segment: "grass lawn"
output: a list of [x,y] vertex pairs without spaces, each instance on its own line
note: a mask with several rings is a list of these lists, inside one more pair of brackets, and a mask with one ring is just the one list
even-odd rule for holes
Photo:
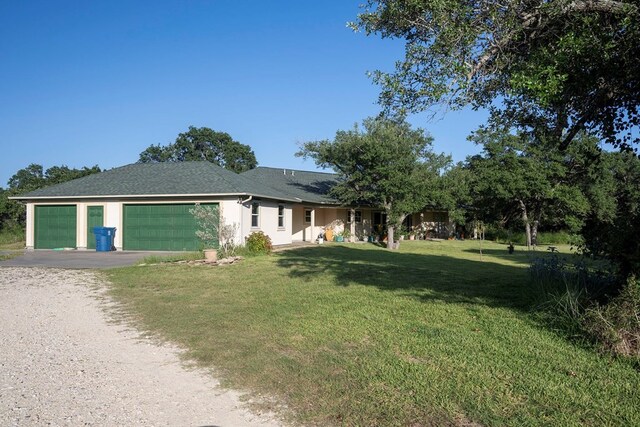
[[[483,425],[640,425],[640,373],[630,364],[599,355],[590,349],[572,343],[538,322],[529,309],[527,266],[531,256],[519,247],[509,256],[505,246],[484,242],[482,260],[478,252],[478,241],[412,242],[403,242],[400,252],[391,252],[370,244],[331,244],[282,252],[271,256],[249,258],[236,265],[215,268],[178,265],[139,266],[108,271],[114,296],[125,304],[143,328],[186,347],[190,358],[217,370],[229,386],[252,391],[254,396],[273,396],[292,420],[303,424],[380,426]],[[536,255],[547,256],[542,249]]]

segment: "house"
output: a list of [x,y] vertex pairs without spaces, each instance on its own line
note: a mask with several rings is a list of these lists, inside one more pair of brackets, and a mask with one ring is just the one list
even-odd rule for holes
[[[358,238],[369,236],[376,226],[385,222],[384,212],[367,207],[344,207],[328,196],[329,189],[336,183],[336,174],[260,167],[239,175],[208,162],[132,164],[34,191],[14,198],[25,203],[27,212],[26,245],[28,249],[47,249],[65,247],[84,249],[95,249],[95,237],[92,232],[94,225],[117,228],[114,244],[118,250],[156,250],[179,251],[200,249],[200,244],[195,236],[196,224],[190,211],[196,203],[217,206],[225,223],[236,226],[235,242],[241,243],[252,231],[261,231],[270,236],[274,245],[288,244],[297,241],[315,241],[319,234],[330,228],[338,232],[347,228]],[[411,221],[425,221],[424,213],[411,216]]]

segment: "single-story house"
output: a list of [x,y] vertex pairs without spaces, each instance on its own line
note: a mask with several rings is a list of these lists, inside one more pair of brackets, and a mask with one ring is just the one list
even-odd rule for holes
[[[335,174],[263,167],[237,174],[208,162],[132,164],[30,192],[13,198],[26,204],[26,245],[28,249],[48,249],[66,247],[81,249],[95,249],[95,237],[92,232],[94,226],[116,227],[114,246],[119,250],[160,250],[175,251],[200,249],[200,244],[195,235],[197,226],[190,210],[197,203],[217,206],[224,222],[236,227],[235,243],[241,243],[252,231],[261,231],[270,236],[274,245],[281,245],[299,241],[313,241],[328,228],[338,232],[347,227],[359,240],[367,236],[386,220],[382,211],[368,207],[345,207],[329,197],[328,192],[337,179]],[[442,234],[446,230],[447,212],[428,210],[409,216],[406,225]]]

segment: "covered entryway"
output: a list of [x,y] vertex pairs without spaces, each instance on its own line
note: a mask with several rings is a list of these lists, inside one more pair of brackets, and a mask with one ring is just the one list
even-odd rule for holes
[[[194,217],[189,211],[195,204],[124,204],[123,209],[123,228],[122,233],[124,250],[150,250],[173,251],[192,251],[201,249],[201,243],[195,234],[197,227]],[[205,204],[217,207],[218,209],[218,204]]]
[[35,206],[34,243],[35,249],[76,248],[76,238],[77,210],[76,205],[49,205],[47,206]]

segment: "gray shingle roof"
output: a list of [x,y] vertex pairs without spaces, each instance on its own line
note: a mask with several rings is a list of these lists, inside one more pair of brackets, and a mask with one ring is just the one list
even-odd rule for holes
[[328,196],[329,191],[333,185],[337,184],[337,175],[332,173],[312,172],[279,168],[259,167],[240,174],[256,182],[261,182],[271,187],[275,190],[282,192],[301,201],[306,202],[322,204],[338,204],[339,202]]
[[56,185],[40,189],[21,195],[15,198],[26,200],[35,198],[60,197],[76,198],[110,196],[142,196],[227,194],[232,195],[251,195],[287,201],[298,201],[293,197],[272,186],[247,176],[238,174],[208,162],[181,162],[179,163],[155,163],[131,164]]

